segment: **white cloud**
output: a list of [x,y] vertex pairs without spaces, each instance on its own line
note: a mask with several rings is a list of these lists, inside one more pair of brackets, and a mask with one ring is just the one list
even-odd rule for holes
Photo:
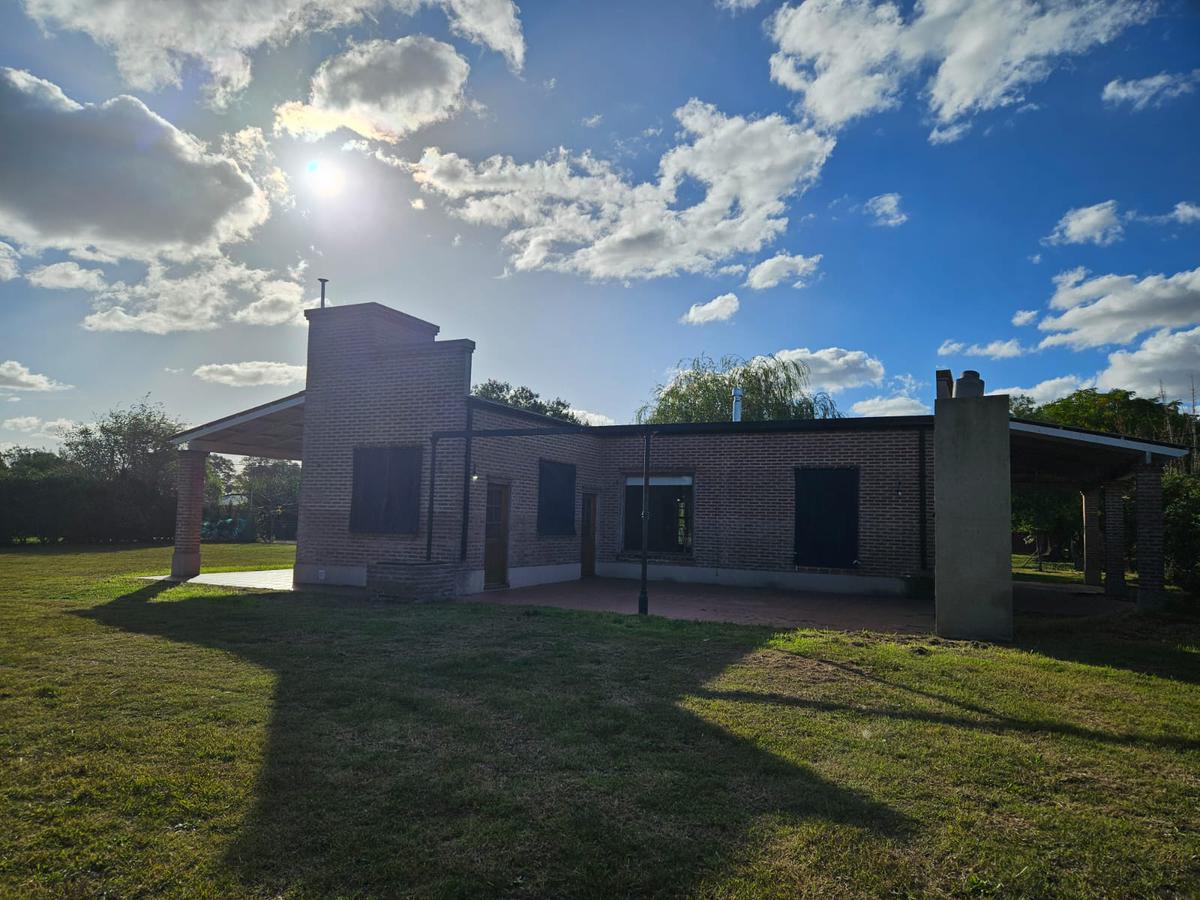
[[893,192],[875,196],[866,201],[864,205],[865,210],[873,216],[875,225],[889,227],[896,227],[908,221],[908,215],[901,210],[901,195]]
[[746,281],[746,285],[757,290],[773,288],[785,279],[793,277],[797,279],[791,286],[795,288],[806,287],[808,277],[814,273],[822,259],[820,254],[807,257],[799,254],[793,256],[784,251],[757,264],[750,269]]
[[263,189],[271,200],[286,209],[295,206],[287,174],[275,162],[275,156],[263,130],[258,127],[247,127],[222,137],[222,152],[228,157],[236,161],[244,171],[248,172]]
[[502,53],[516,72],[523,67],[525,46],[516,6],[509,0],[306,0],[297,3],[278,0],[139,0],[25,0],[27,13],[46,28],[58,27],[84,32],[100,45],[112,50],[122,77],[134,88],[148,91],[167,86],[180,86],[185,68],[195,65],[212,77],[206,89],[211,102],[218,107],[225,105],[251,81],[251,53],[262,46],[280,46],[299,36],[356,25],[389,9],[412,15],[424,6],[438,6],[447,13],[453,33]]
[[299,285],[280,279],[272,271],[251,268],[222,256],[191,267],[172,268],[160,263],[151,263],[141,281],[133,283],[116,282],[94,297],[94,311],[83,320],[85,329],[101,331],[137,331],[155,334],[213,329],[229,321],[268,325],[291,323],[302,324],[303,292]]
[[259,282],[256,287],[258,298],[232,315],[232,320],[248,324],[273,326],[285,324],[304,325],[306,321],[303,314],[304,308],[317,305],[315,301],[305,302],[303,287],[295,282],[279,279],[270,279]]
[[20,416],[6,419],[0,422],[0,429],[22,433],[26,440],[34,439],[52,441],[61,440],[64,432],[75,427],[76,423],[70,419],[64,418],[49,420],[44,420],[37,416]]
[[0,281],[7,281],[15,279],[20,273],[20,254],[9,244],[0,241]]
[[584,117],[581,121],[582,125],[587,128],[594,128],[599,126],[603,120],[603,114],[597,113],[592,115]]
[[45,375],[31,372],[26,366],[14,360],[8,360],[0,363],[0,390],[11,391],[57,391],[69,389],[73,386],[57,382]]
[[966,122],[960,122],[952,125],[942,126],[935,126],[928,135],[928,142],[935,145],[954,143],[966,135],[971,129],[971,124]]
[[1186,200],[1176,203],[1170,212],[1160,215],[1146,215],[1134,212],[1128,217],[1138,221],[1153,224],[1171,224],[1188,225],[1200,222],[1200,205]]
[[616,424],[615,419],[607,415],[573,407],[568,410],[585,424],[591,426],[604,426]]
[[1055,276],[1056,291],[1050,302],[1051,309],[1064,310],[1059,315],[1044,317],[1038,326],[1041,331],[1053,332],[1042,340],[1041,347],[1066,346],[1076,349],[1128,343],[1145,331],[1191,325],[1200,322],[1200,268],[1169,275],[1155,274],[1139,279],[1135,276],[1108,274],[1089,279],[1087,269],[1078,268]]
[[[652,278],[684,272],[708,272],[734,254],[757,252],[787,227],[785,199],[813,183],[834,145],[833,139],[774,115],[756,119],[725,115],[712,106],[693,99],[675,112],[686,140],[662,155],[656,182],[632,183],[611,164],[585,153],[574,157],[565,150],[537,162],[523,164],[499,155],[479,163],[430,147],[415,164],[389,158],[383,161],[409,170],[424,189],[447,198],[451,213],[469,222],[508,229],[503,241],[512,249],[512,265],[517,271],[539,269],[582,273],[595,278]],[[705,196],[686,208],[678,206],[678,191],[687,181],[703,186]]]
[[1064,397],[1078,390],[1094,386],[1096,379],[1086,379],[1076,375],[1067,375],[1045,380],[1031,387],[1010,387],[988,390],[989,395],[1024,395],[1030,397],[1036,404],[1041,405]]
[[1071,209],[1062,216],[1051,234],[1042,240],[1046,244],[1077,244],[1090,243],[1102,246],[1106,246],[1121,240],[1125,234],[1115,199],[1089,206]]
[[26,277],[29,283],[43,289],[99,291],[105,287],[104,273],[100,270],[91,268],[84,268],[73,262],[67,261],[40,267],[29,272]]
[[346,51],[321,63],[312,78],[308,103],[290,101],[275,108],[275,129],[314,140],[344,127],[367,139],[395,142],[413,131],[450,118],[460,110],[465,102],[464,88],[470,69],[468,62],[449,45],[421,34],[392,41],[375,40],[353,45]]
[[412,209],[420,211],[426,209],[425,200],[419,196],[410,200],[410,206]]
[[735,12],[739,12],[753,8],[759,5],[762,0],[716,0],[716,7]]
[[851,407],[851,411],[854,415],[867,417],[890,416],[921,415],[929,414],[931,411],[928,405],[916,398],[901,394],[888,397],[882,396],[877,396],[855,402]]
[[995,340],[985,344],[976,343],[968,345],[962,342],[947,339],[938,347],[937,354],[942,357],[959,355],[966,356],[979,356],[994,359],[1004,359],[1017,357],[1026,352],[1017,339],[1001,340]]
[[930,75],[921,91],[936,122],[932,141],[959,138],[963,121],[978,112],[1022,102],[1026,88],[1047,78],[1063,56],[1079,54],[1113,39],[1127,27],[1148,17],[1152,8],[1139,0],[1093,0],[1041,3],[1030,0],[933,0],[916,4],[907,18],[895,3],[864,0],[809,0],[798,5],[785,4],[769,21],[769,34],[779,49],[770,58],[772,80],[800,94],[802,107],[817,123],[834,128],[858,117],[900,105],[906,82]]
[[885,372],[882,362],[861,350],[849,350],[837,347],[829,347],[814,351],[804,348],[781,350],[774,354],[775,358],[802,363],[807,367],[812,387],[832,393],[842,390],[865,385],[881,383]]
[[1143,110],[1152,105],[1156,107],[1192,92],[1200,80],[1200,68],[1187,73],[1160,73],[1154,76],[1126,81],[1115,79],[1106,84],[1102,92],[1102,98],[1104,102],[1114,106],[1127,103],[1135,110]]
[[1097,385],[1102,389],[1122,388],[1132,390],[1145,397],[1157,396],[1161,388],[1169,400],[1178,399],[1190,400],[1193,389],[1200,390],[1200,326],[1175,332],[1163,330],[1146,338],[1135,351],[1119,350],[1109,355],[1107,368],[1097,375]]
[[1200,204],[1183,201],[1176,204],[1173,210],[1168,216],[1176,222],[1180,224],[1192,224],[1200,222]]
[[725,293],[708,302],[693,304],[685,314],[680,318],[680,323],[698,325],[718,321],[726,321],[732,318],[740,307],[740,303],[736,295],[732,293]]
[[236,363],[201,365],[192,374],[204,381],[232,386],[288,385],[304,382],[306,367],[278,362],[260,361],[248,361]]
[[1018,310],[1012,315],[1011,324],[1018,327],[1024,326],[1030,324],[1036,319],[1038,314],[1036,310]]
[[269,216],[269,203],[263,191],[231,159],[208,152],[201,143],[149,110],[141,101],[125,95],[97,105],[82,105],[68,98],[57,86],[21,70],[0,69],[0,203],[0,234],[29,249],[58,248],[78,253],[142,259],[163,255],[181,259],[214,253],[221,244],[243,240]]

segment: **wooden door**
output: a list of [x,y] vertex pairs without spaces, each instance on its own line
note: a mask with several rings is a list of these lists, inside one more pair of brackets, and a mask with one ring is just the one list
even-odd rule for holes
[[597,499],[595,494],[583,493],[582,498],[581,549],[581,577],[595,577],[596,537]]
[[488,482],[485,521],[484,576],[484,588],[500,588],[508,585],[509,485]]

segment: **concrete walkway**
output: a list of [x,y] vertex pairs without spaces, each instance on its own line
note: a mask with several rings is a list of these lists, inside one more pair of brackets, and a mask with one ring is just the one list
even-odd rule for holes
[[[899,597],[812,593],[716,585],[651,582],[648,589],[649,613],[669,618],[797,628],[928,633],[933,629],[933,602]],[[630,614],[636,613],[639,586],[636,580],[598,578],[516,589],[490,591],[463,599],[467,601],[508,605],[533,605]]]
[[[293,568],[284,569],[213,573],[203,573],[179,583],[186,583],[257,590],[286,591],[293,591]],[[146,578],[146,580],[170,580],[169,576]]]

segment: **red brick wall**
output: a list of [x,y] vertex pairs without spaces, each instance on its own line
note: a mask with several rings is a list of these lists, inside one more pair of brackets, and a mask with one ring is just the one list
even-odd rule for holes
[[[472,342],[434,342],[427,333],[410,331],[367,307],[343,307],[311,312],[298,559],[299,564],[357,566],[425,560],[431,433],[466,428]],[[653,441],[654,472],[694,476],[693,554],[674,562],[712,568],[793,571],[794,470],[795,466],[855,466],[860,470],[859,567],[849,573],[900,576],[921,571],[918,431],[884,427],[786,433],[685,435],[658,435]],[[598,494],[597,560],[630,559],[623,551],[624,478],[641,473],[643,440],[638,436],[605,437],[592,433],[473,439],[471,461],[480,478],[468,482],[470,509],[465,569],[482,569],[486,485],[490,479],[511,485],[509,568],[578,563],[580,556],[579,519],[583,492]],[[422,446],[421,527],[416,535],[361,535],[348,532],[354,446]],[[465,441],[446,438],[439,443],[433,536],[434,562],[460,561]],[[548,537],[537,534],[538,462],[543,458],[577,464],[576,535]],[[472,404],[473,431],[553,426],[550,421]],[[926,434],[927,565],[933,567],[933,440]]]
[[[362,565],[425,560],[427,503],[430,463],[429,438],[432,431],[462,429],[465,425],[465,399],[469,390],[472,341],[434,341],[362,306],[311,311],[297,562],[324,565]],[[422,446],[421,524],[416,535],[364,535],[349,532],[353,448],[360,446]],[[434,559],[446,559],[458,549],[461,505],[462,448],[440,459],[434,522]]]
[[[510,484],[509,568],[576,563],[580,560],[580,535],[581,495],[585,492],[600,493],[603,486],[600,461],[601,441],[587,434],[566,434],[553,436],[477,438],[472,441],[472,462],[480,477],[473,482],[467,564],[469,568],[480,569],[483,564],[484,516],[488,480]],[[541,459],[576,464],[576,485],[575,535],[543,536],[537,534],[537,516],[539,465]],[[475,431],[501,429],[554,427],[554,422],[477,407],[474,411],[472,427]]]
[[[693,551],[690,560],[666,556],[662,559],[704,566],[736,569],[793,570],[794,468],[798,466],[853,466],[859,468],[859,564],[858,574],[901,575],[920,572],[918,471],[919,458],[917,430],[841,431],[718,435],[657,435],[652,441],[652,471],[659,474],[691,474],[694,479]],[[623,551],[624,483],[627,476],[641,476],[644,444],[639,436],[603,441],[605,490],[600,499],[600,560],[631,558]],[[928,563],[932,568],[932,441],[927,438],[926,518],[928,531]]]

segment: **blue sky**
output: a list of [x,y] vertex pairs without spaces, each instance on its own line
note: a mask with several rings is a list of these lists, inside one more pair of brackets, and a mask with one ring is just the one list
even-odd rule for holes
[[1089,384],[1189,397],[1200,358],[1200,12],[1186,2],[931,2],[914,6],[849,0],[611,3],[486,0],[311,0],[282,11],[268,0],[219,0],[201,17],[187,0],[27,0],[0,13],[0,444],[53,444],[55,429],[149,394],[182,419],[197,423],[302,387],[306,332],[300,315],[324,275],[335,303],[376,300],[442,325],[442,336],[476,339],[475,381],[495,376],[564,397],[599,420],[627,421],[678,361],[701,353],[800,358],[847,414],[912,413],[929,408],[935,368],[979,368],[991,388],[1024,388],[1042,401]]

